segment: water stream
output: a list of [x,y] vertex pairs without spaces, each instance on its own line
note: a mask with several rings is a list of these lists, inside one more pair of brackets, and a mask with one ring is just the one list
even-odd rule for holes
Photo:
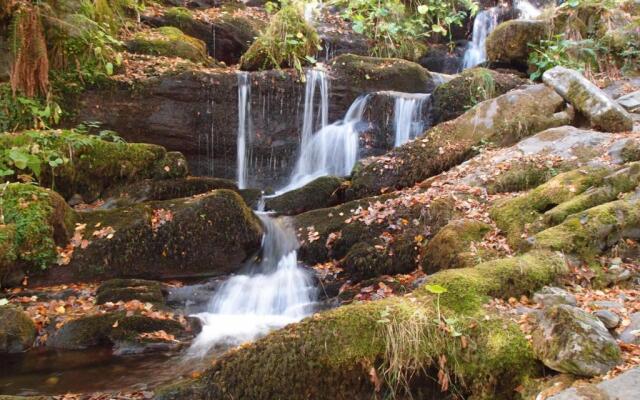
[[238,81],[238,118],[237,141],[237,180],[238,188],[242,189],[246,188],[247,180],[247,141],[251,131],[251,81],[249,72],[238,71],[237,75]]
[[476,16],[474,22],[472,34],[472,39],[469,43],[463,57],[463,69],[468,69],[480,64],[486,60],[486,49],[485,47],[486,39],[490,33],[494,30],[498,23],[499,7],[493,7],[480,11]]
[[394,119],[393,123],[394,131],[394,146],[397,147],[413,139],[424,132],[426,124],[423,113],[423,109],[430,97],[430,94],[420,94],[394,93],[395,100],[394,107]]

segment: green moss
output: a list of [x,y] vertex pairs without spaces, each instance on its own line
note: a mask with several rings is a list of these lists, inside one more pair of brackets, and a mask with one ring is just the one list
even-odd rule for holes
[[287,5],[274,15],[266,29],[247,50],[240,60],[240,67],[244,70],[257,70],[287,67],[295,68],[301,73],[302,66],[309,63],[308,57],[313,57],[320,47],[320,40],[315,28],[308,24],[298,9],[295,5]]
[[164,289],[161,283],[157,281],[153,281],[134,279],[114,279],[102,283],[98,288],[96,294],[96,304],[103,304],[109,302],[117,303],[119,301],[123,301],[138,300],[145,303],[164,304]]
[[193,22],[193,16],[190,10],[186,8],[182,7],[171,7],[166,10],[164,14],[169,23],[178,27],[182,28],[183,25],[187,25]]
[[272,210],[284,214],[296,214],[315,209],[324,208],[334,205],[339,202],[338,191],[343,182],[341,178],[330,176],[318,178],[302,187],[278,196],[266,199],[265,204],[267,210]]
[[0,353],[18,353],[30,348],[33,344],[36,337],[36,327],[30,317],[18,307],[11,305],[0,306]]
[[551,209],[583,192],[593,185],[601,182],[603,178],[610,170],[603,168],[590,168],[569,171],[559,175],[530,191],[515,198],[506,199],[497,203],[490,211],[490,215],[500,229],[505,232],[510,245],[517,247],[521,246],[527,234],[531,234],[545,227],[540,223],[544,212]]
[[130,40],[126,42],[129,50],[136,53],[172,57],[178,57],[201,63],[209,64],[211,60],[208,55],[205,43],[200,40],[184,34],[181,30],[175,27],[166,26],[138,33]]
[[491,32],[486,41],[487,58],[490,62],[511,64],[522,67],[527,65],[530,50],[529,44],[537,44],[549,35],[548,23],[544,21],[528,20],[512,20],[501,23]]
[[551,166],[535,161],[522,160],[511,164],[509,170],[502,172],[491,180],[487,185],[487,190],[489,194],[517,192],[528,190],[538,186],[548,181],[559,173],[575,168],[574,164],[570,162],[564,162],[559,165]]
[[623,162],[627,162],[640,161],[640,142],[633,140],[628,140],[621,151],[621,155]]

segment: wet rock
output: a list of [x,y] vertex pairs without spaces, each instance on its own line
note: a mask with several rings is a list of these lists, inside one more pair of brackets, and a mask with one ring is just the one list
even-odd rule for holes
[[640,368],[636,367],[621,374],[613,378],[601,382],[596,385],[592,384],[585,384],[577,385],[547,398],[549,400],[627,400],[640,398]]
[[438,47],[436,46],[431,46],[426,54],[418,60],[419,64],[432,72],[435,72],[449,74],[457,74],[461,69],[465,46],[457,46],[453,52],[450,52],[447,46]]
[[17,353],[25,351],[31,347],[36,337],[36,328],[33,322],[29,316],[19,308],[12,305],[4,305],[0,307],[0,354],[5,353]]
[[531,20],[511,20],[500,24],[495,28],[487,38],[486,42],[487,58],[489,62],[503,64],[511,65],[522,68],[526,68],[530,49],[529,44],[533,44],[538,43],[548,35],[548,23],[543,21]]
[[640,91],[636,91],[631,93],[630,93],[620,97],[615,101],[628,111],[634,113],[640,112]]
[[274,211],[283,214],[292,215],[315,209],[329,207],[341,202],[338,190],[344,181],[340,178],[330,176],[318,178],[302,187],[274,197],[265,198],[265,204],[266,210]]
[[469,267],[478,263],[492,258],[490,254],[481,254],[483,251],[473,252],[470,248],[472,242],[482,240],[485,234],[489,232],[491,228],[488,224],[478,221],[466,219],[451,221],[436,234],[429,241],[424,249],[424,256],[422,264],[422,268],[428,275],[444,269]]
[[526,84],[528,81],[511,74],[501,73],[483,68],[473,68],[465,71],[451,80],[437,87],[432,94],[432,108],[431,112],[434,117],[433,123],[435,124],[456,118],[478,103],[501,95],[519,86]]
[[640,313],[635,313],[630,316],[631,322],[624,330],[619,336],[620,340],[626,343],[636,344],[640,344]]
[[538,324],[532,333],[534,352],[546,366],[557,371],[582,376],[592,376],[604,374],[620,362],[620,350],[615,340],[600,320],[594,316],[578,308],[567,305],[559,305],[545,309],[538,319]]
[[84,247],[76,248],[69,265],[50,268],[34,278],[46,282],[63,282],[117,278],[140,278],[163,279],[173,277],[188,277],[226,274],[237,270],[247,258],[259,249],[263,232],[261,223],[236,192],[221,189],[196,197],[156,202],[148,202],[133,206],[110,210],[81,213],[82,220],[88,228],[84,234],[87,241]]
[[563,67],[557,66],[545,72],[542,78],[544,82],[552,87],[578,110],[587,117],[593,127],[604,131],[615,132],[630,131],[633,127],[633,121],[627,111],[612,100],[600,89],[584,77],[580,72]]
[[572,113],[563,111],[564,100],[552,89],[543,85],[536,85],[525,88],[511,91],[494,99],[484,101],[454,120],[437,125],[414,140],[394,149],[383,156],[363,159],[356,164],[352,177],[352,198],[378,194],[384,190],[404,188],[433,176],[473,156],[478,145],[486,141],[502,146],[511,145],[523,138],[548,128],[569,123],[572,119]]
[[549,286],[546,286],[539,291],[534,294],[533,299],[536,303],[540,304],[546,307],[549,307],[563,304],[573,306],[577,306],[577,301],[574,295],[561,288]]
[[621,321],[619,316],[611,311],[607,310],[599,310],[594,312],[594,315],[609,329],[614,329],[619,325]]
[[167,292],[163,284],[157,281],[153,281],[138,279],[114,279],[103,282],[98,288],[96,292],[96,304],[103,304],[109,302],[116,303],[119,301],[125,301],[137,300],[145,303],[160,304],[164,304],[165,300],[165,296]]
[[179,57],[196,62],[208,64],[213,63],[207,53],[205,43],[200,40],[184,34],[180,29],[173,27],[167,26],[151,30],[139,32],[126,42],[126,46],[129,51],[134,53],[160,56]]

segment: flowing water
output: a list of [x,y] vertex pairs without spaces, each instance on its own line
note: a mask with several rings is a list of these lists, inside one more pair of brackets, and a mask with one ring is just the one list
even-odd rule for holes
[[247,141],[251,131],[251,86],[250,73],[239,71],[237,76],[238,80],[238,118],[237,141],[237,184],[240,189],[246,188],[247,180]]
[[541,14],[541,10],[536,7],[526,0],[516,0],[514,3],[514,7],[518,12],[518,19],[529,20],[536,19]]
[[425,105],[430,98],[430,94],[418,94],[398,93],[394,95],[395,99],[394,108],[394,119],[393,123],[395,136],[394,146],[397,147],[415,138],[423,132],[427,122],[424,117],[424,109]]
[[312,313],[316,297],[316,291],[310,273],[297,265],[297,252],[298,242],[294,232],[283,219],[276,219],[266,214],[258,213],[266,231],[259,260],[246,266],[246,272],[228,279],[212,298],[207,312],[196,314],[203,322],[203,330],[197,337],[189,351],[190,356],[205,356],[213,347],[233,345],[254,339],[272,330],[299,320]]
[[486,61],[486,52],[485,45],[486,39],[490,33],[494,30],[498,23],[499,7],[493,7],[480,11],[476,16],[474,22],[471,42],[468,45],[463,57],[463,69],[471,68]]
[[[329,103],[329,83],[325,72],[319,69],[312,69],[307,71],[306,76],[305,93],[303,122],[301,138],[301,147],[303,148],[311,138],[313,133],[323,128],[328,125]],[[318,102],[318,96],[320,101]]]

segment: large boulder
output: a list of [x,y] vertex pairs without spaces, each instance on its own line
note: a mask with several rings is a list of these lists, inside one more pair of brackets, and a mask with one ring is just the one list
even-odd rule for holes
[[519,86],[526,84],[528,81],[515,75],[495,71],[483,68],[473,68],[465,71],[451,80],[437,87],[432,94],[432,104],[431,115],[433,115],[433,123],[435,124],[456,118],[478,103],[501,95]]
[[486,43],[487,58],[489,62],[493,63],[510,65],[521,68],[527,68],[530,50],[529,44],[537,44],[549,35],[549,31],[548,22],[535,20],[511,20],[499,24],[491,33],[487,38]]
[[245,260],[259,250],[263,231],[261,223],[236,192],[226,190],[217,190],[190,198],[145,203],[118,209],[88,212],[80,215],[83,229],[76,230],[75,247],[69,265],[49,269],[37,278],[47,282],[62,282],[129,277],[152,279],[219,275],[237,271]]
[[210,64],[211,60],[208,55],[205,43],[200,40],[184,34],[181,30],[175,27],[167,26],[160,28],[139,32],[126,42],[127,49],[134,53],[171,57],[178,57],[197,62],[206,64]]
[[439,173],[473,156],[478,145],[489,142],[499,146],[511,145],[523,138],[548,128],[568,124],[572,119],[572,113],[564,110],[564,100],[552,89],[543,85],[536,85],[510,92],[493,99],[484,101],[456,119],[437,125],[418,138],[399,147],[382,156],[362,160],[354,167],[351,196],[358,197],[378,194],[383,191],[407,187]]
[[636,367],[615,377],[596,384],[583,383],[562,391],[547,398],[547,400],[623,400],[640,398],[640,368]]
[[598,318],[578,308],[567,305],[559,305],[545,309],[538,318],[537,325],[532,333],[533,341],[533,348],[537,355],[547,367],[563,373],[569,373],[580,376],[592,376],[605,374],[620,362],[621,353],[616,341]]
[[330,176],[318,178],[302,187],[273,197],[269,197],[265,199],[265,206],[267,210],[289,215],[296,214],[311,210],[333,206],[339,202],[340,198],[337,192],[343,182],[341,178]]
[[30,317],[20,309],[11,305],[0,306],[0,354],[5,353],[16,353],[25,351],[31,347],[36,337],[36,329],[34,324]]
[[585,78],[580,72],[560,66],[558,66],[546,71],[543,75],[543,81],[552,87],[567,101],[571,103],[578,111],[586,116],[594,128],[610,132],[616,132],[631,131],[633,128],[633,120],[626,110],[610,98],[594,84]]

